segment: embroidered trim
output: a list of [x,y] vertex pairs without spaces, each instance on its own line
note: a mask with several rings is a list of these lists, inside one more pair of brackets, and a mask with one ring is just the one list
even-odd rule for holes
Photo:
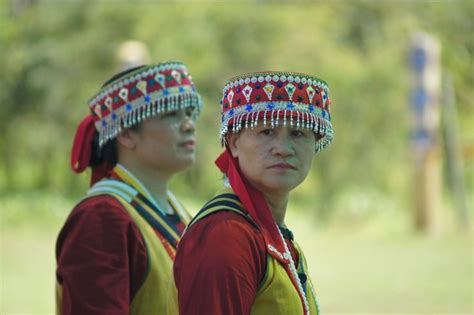
[[320,108],[310,107],[304,104],[288,102],[262,102],[244,107],[234,108],[222,114],[222,121],[220,133],[220,138],[223,145],[225,144],[225,137],[228,132],[237,133],[245,128],[255,128],[260,119],[265,127],[268,121],[269,127],[274,128],[287,125],[298,128],[311,130],[321,137],[315,142],[315,151],[319,152],[332,143],[334,136],[333,127],[329,119],[329,113],[325,110]]
[[101,146],[114,137],[124,128],[128,128],[150,117],[160,113],[191,107],[196,108],[195,117],[199,114],[202,103],[200,95],[196,91],[194,84],[184,64],[173,62],[161,63],[140,68],[117,79],[101,89],[99,93],[89,101],[90,110],[95,122],[95,126],[99,133],[99,145]]
[[224,146],[228,132],[235,133],[248,128],[255,128],[261,120],[266,127],[268,121],[270,128],[288,125],[292,128],[312,130],[317,136],[315,144],[315,151],[319,152],[329,145],[334,137],[334,131],[331,123],[329,89],[326,82],[316,77],[304,74],[291,72],[270,71],[268,72],[259,72],[246,74],[232,78],[224,87],[221,102],[221,120],[220,139]]
[[260,82],[260,83],[267,82],[279,82],[277,81],[286,82],[294,82],[298,84],[300,83],[312,85],[320,88],[324,88],[329,95],[329,88],[327,84],[324,80],[305,74],[292,72],[274,72],[268,71],[270,72],[258,72],[249,74],[245,74],[231,78],[228,82],[224,87],[224,92],[234,87],[241,86],[245,84]]

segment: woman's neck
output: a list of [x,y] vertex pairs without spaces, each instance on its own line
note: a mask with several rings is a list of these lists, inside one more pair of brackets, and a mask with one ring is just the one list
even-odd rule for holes
[[288,193],[286,194],[264,194],[264,196],[272,213],[273,217],[278,225],[281,226],[285,226],[285,225],[284,221],[288,203],[289,199],[289,195]]
[[120,163],[130,172],[142,183],[158,204],[159,207],[167,213],[169,212],[170,206],[168,202],[167,195],[167,190],[169,178],[161,175],[149,170],[144,170],[140,167],[137,167],[131,163]]

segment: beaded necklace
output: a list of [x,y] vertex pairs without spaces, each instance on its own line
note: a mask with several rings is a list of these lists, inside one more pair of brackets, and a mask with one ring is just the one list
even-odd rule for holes
[[[311,292],[312,293],[317,310],[317,314],[320,314],[319,304],[317,302],[315,291],[313,287],[312,283],[305,273],[298,273],[295,264],[288,246],[285,240],[293,241],[294,237],[293,232],[287,228],[277,225],[278,229],[284,245],[285,251],[283,257],[289,260],[289,266],[291,273],[291,275],[297,284],[297,288],[303,300],[304,305],[306,310],[306,314],[309,315],[309,306],[306,293],[303,287],[306,281],[308,281]],[[302,258],[300,256],[300,261]],[[299,262],[302,264],[302,261]]]

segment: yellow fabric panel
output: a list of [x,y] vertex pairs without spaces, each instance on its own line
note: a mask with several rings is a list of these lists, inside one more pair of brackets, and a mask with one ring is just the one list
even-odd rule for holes
[[[297,291],[284,268],[279,262],[269,255],[267,255],[267,268],[265,278],[258,291],[252,309],[251,314],[256,315],[273,314],[271,315],[290,314],[304,314],[304,309]],[[307,282],[307,298],[309,305],[310,315],[318,314],[317,307],[314,298]],[[300,260],[305,258],[300,250]]]
[[169,283],[172,279],[172,261],[169,256],[153,228],[140,215],[134,208],[119,196],[114,196],[120,201],[132,218],[138,227],[141,233],[147,247],[148,261],[148,273],[144,282],[132,301],[130,311],[130,315],[140,315],[157,314],[157,310],[166,310],[167,306],[167,292]]

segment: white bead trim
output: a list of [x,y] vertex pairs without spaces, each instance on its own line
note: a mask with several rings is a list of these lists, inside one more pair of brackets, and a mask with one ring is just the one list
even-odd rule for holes
[[100,93],[94,97],[88,102],[89,106],[93,106],[107,95],[112,93],[125,85],[129,84],[130,82],[139,81],[140,79],[162,71],[168,70],[175,69],[181,70],[187,76],[187,69],[184,64],[176,63],[167,63],[165,64],[159,65],[144,71],[140,73],[144,69],[138,69],[139,73],[132,75],[126,79],[121,81],[115,82],[117,81],[111,82],[112,86],[106,86],[101,90],[105,91]]
[[[196,107],[196,115],[198,115],[202,106],[202,101],[199,95],[195,91],[182,92],[178,94],[174,93],[164,96],[162,90],[149,94],[151,100],[148,104],[141,98],[130,103],[131,107],[130,111],[126,111],[126,105],[122,106],[101,119],[95,122],[95,126],[99,133],[99,146],[103,146],[108,141],[116,137],[123,128],[128,128],[148,118],[161,113],[180,109],[188,107]],[[112,121],[112,114],[116,114],[116,119]],[[105,120],[105,127],[103,125]]]
[[[245,106],[240,106],[224,113],[221,125],[220,136],[221,142],[225,144],[225,137],[228,132],[236,133],[245,128],[255,128],[261,119],[265,127],[267,124],[272,128],[282,125],[284,126],[288,125],[300,129],[307,129],[317,133],[323,137],[315,142],[315,151],[319,152],[332,142],[334,135],[333,129],[330,120],[323,118],[323,113],[329,117],[326,111],[316,106],[312,113],[306,104],[298,103],[292,103],[293,107],[290,111],[288,108],[288,102],[271,102],[274,105],[270,111],[267,106],[270,102],[262,102],[252,105],[252,110],[248,111]],[[229,130],[229,122],[232,118],[234,120]],[[264,113],[264,117],[259,119],[259,113]],[[281,112],[283,112],[283,117],[279,117]],[[296,118],[292,117],[296,111]],[[267,117],[268,112],[271,116]]]
[[303,301],[304,306],[306,315],[310,315],[310,311],[309,306],[305,292],[299,279],[297,271],[295,265],[288,247],[281,232],[276,224],[275,225],[280,235],[280,237],[284,245],[285,250],[284,257],[286,257],[289,262],[290,271],[294,281],[298,284],[297,290],[299,291],[299,294]]
[[259,82],[259,83],[268,82],[287,82],[285,81],[291,82],[307,84],[311,86],[324,89],[324,90],[329,97],[329,89],[328,85],[324,82],[316,78],[311,78],[288,73],[289,74],[281,74],[280,76],[276,74],[272,75],[268,74],[268,75],[257,74],[253,76],[248,77],[229,82],[224,86],[223,91],[223,95],[230,89],[246,84]]

